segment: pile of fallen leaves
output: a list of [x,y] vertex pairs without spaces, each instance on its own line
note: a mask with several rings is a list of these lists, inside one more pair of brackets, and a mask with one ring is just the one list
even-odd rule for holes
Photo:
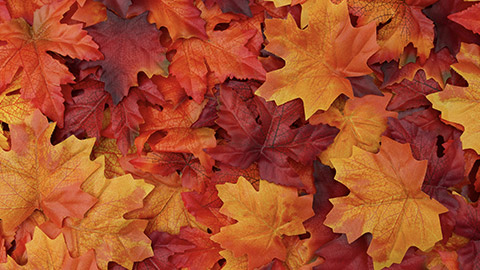
[[480,263],[480,81],[480,2],[466,0],[149,0],[0,0],[0,247],[0,269],[251,269],[426,269],[480,269]]

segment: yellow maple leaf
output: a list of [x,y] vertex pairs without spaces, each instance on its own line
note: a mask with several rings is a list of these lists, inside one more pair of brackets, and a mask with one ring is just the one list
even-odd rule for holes
[[441,118],[452,122],[460,124],[464,127],[464,131],[461,137],[462,144],[464,149],[471,148],[480,154],[480,140],[478,140],[478,135],[480,131],[480,126],[477,121],[480,117],[480,81],[479,77],[480,71],[480,46],[473,44],[468,44],[462,43],[460,52],[457,55],[458,63],[452,65],[452,68],[467,80],[469,87],[464,87],[454,86],[448,84],[443,91],[428,95],[427,98],[433,104],[433,108],[442,111]]
[[436,242],[442,239],[442,234],[438,215],[448,211],[448,209],[424,193],[421,189],[427,166],[427,161],[418,161],[413,159],[409,145],[396,142],[386,137],[382,137],[380,152],[376,155],[354,146],[352,157],[348,158],[331,159],[337,173],[335,178],[351,190],[348,196],[330,199],[334,206],[323,223],[332,228],[334,232],[345,233],[350,244],[363,234],[368,232],[372,234],[372,239],[367,252],[374,260],[374,269],[381,269],[389,266],[393,263],[400,263],[409,247],[415,246],[424,251],[434,246]]
[[36,226],[33,236],[33,240],[27,243],[26,246],[28,257],[28,261],[26,265],[22,266],[19,265],[9,256],[7,263],[3,265],[0,265],[0,269],[10,270],[17,269],[33,270],[44,269],[57,269],[80,270],[94,270],[98,269],[96,263],[94,254],[92,250],[77,258],[72,258],[68,252],[63,235],[60,235],[54,239],[51,239]]
[[28,101],[22,98],[19,91],[21,87],[21,72],[15,76],[13,80],[10,84],[0,95],[0,121],[4,122],[8,124],[19,124],[23,122],[27,116],[33,113],[34,109],[33,105]]
[[177,234],[180,232],[180,228],[185,226],[196,227],[201,227],[195,220],[195,218],[187,211],[180,193],[190,191],[180,185],[180,179],[179,174],[175,173],[165,178],[174,178],[169,180],[165,180],[165,182],[177,183],[177,186],[169,186],[159,182],[155,182],[155,187],[149,195],[145,198],[144,205],[142,208],[132,211],[125,215],[126,218],[147,219],[149,224],[146,228],[146,233],[149,234],[155,231],[160,231],[167,232],[171,234]]
[[81,218],[88,209],[95,203],[96,198],[79,189],[83,182],[88,180],[100,166],[89,159],[91,149],[94,143],[94,139],[90,139],[81,141],[72,136],[55,146],[51,145],[50,137],[56,124],[48,124],[47,120],[37,109],[32,116],[27,117],[25,123],[10,126],[11,136],[11,150],[7,152],[0,149],[0,179],[0,197],[2,201],[0,212],[4,231],[11,232],[37,209],[41,210],[56,224],[60,227],[64,217],[69,216]]
[[[123,216],[126,212],[143,207],[143,198],[153,189],[152,185],[147,184],[142,180],[134,180],[130,174],[112,179],[104,179],[104,185],[98,196],[98,201],[86,214],[84,218],[67,218],[62,229],[69,250],[73,256],[80,256],[89,250],[94,249],[98,265],[100,269],[107,269],[108,261],[114,261],[128,269],[132,268],[134,261],[140,261],[148,257],[153,256],[153,252],[150,246],[151,240],[143,233],[148,221],[135,219],[127,220]],[[91,186],[87,186],[86,192],[91,192]]]
[[281,186],[260,179],[259,192],[255,191],[254,187],[244,178],[240,177],[236,184],[228,183],[217,185],[218,195],[224,204],[220,210],[221,213],[236,219],[238,223],[220,228],[220,232],[211,237],[213,241],[218,242],[224,248],[232,251],[235,257],[239,257],[247,253],[248,258],[248,268],[253,269],[269,262],[275,258],[285,260],[288,251],[282,241],[282,235],[298,235],[306,232],[302,222],[315,215],[312,209],[313,195],[299,197],[295,188]]
[[289,16],[286,20],[278,19],[266,20],[266,29],[265,34],[268,40],[267,50],[283,58],[286,63],[283,68],[267,73],[266,82],[257,90],[257,94],[269,100],[274,100],[279,105],[296,98],[302,98],[305,109],[305,115],[307,119],[319,109],[326,110],[341,93],[353,98],[352,86],[346,77],[351,76],[361,76],[372,72],[367,65],[367,59],[378,50],[374,23],[356,29],[351,25],[346,1],[336,5],[328,1],[317,1],[308,1],[303,8],[309,13],[308,26],[303,30],[298,28],[293,17]]

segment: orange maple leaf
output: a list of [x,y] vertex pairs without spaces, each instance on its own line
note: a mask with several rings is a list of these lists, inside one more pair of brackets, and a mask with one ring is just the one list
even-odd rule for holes
[[480,126],[477,121],[480,117],[480,81],[479,77],[480,71],[480,46],[473,44],[468,44],[462,43],[460,52],[457,55],[458,63],[452,65],[453,69],[466,79],[468,83],[468,87],[453,86],[448,84],[443,91],[431,94],[427,96],[434,108],[442,112],[441,117],[446,120],[460,124],[464,127],[464,131],[461,137],[462,144],[464,149],[471,148],[480,154],[480,142],[477,137],[480,131]]
[[145,230],[147,234],[157,231],[167,232],[171,234],[178,234],[182,226],[199,227],[194,217],[187,210],[182,199],[181,193],[189,190],[180,186],[180,180],[178,174],[175,173],[168,177],[174,177],[175,180],[169,180],[172,182],[176,181],[178,185],[176,186],[170,186],[157,182],[155,183],[155,187],[149,195],[145,199],[143,208],[132,211],[126,214],[125,217],[129,219],[133,218],[142,219],[148,219],[148,224]]
[[436,242],[442,239],[442,234],[438,215],[449,210],[420,190],[427,169],[427,161],[418,161],[413,159],[409,145],[396,142],[386,137],[382,137],[380,152],[376,154],[371,153],[354,146],[351,158],[339,158],[331,160],[337,172],[335,179],[349,188],[350,192],[349,196],[330,199],[334,206],[325,219],[324,224],[332,228],[334,232],[345,233],[350,244],[363,234],[368,232],[372,234],[372,240],[367,252],[374,259],[374,269],[381,269],[389,266],[393,263],[400,263],[409,247],[416,246],[424,251],[434,246]]
[[224,248],[232,251],[236,258],[247,253],[249,269],[253,269],[269,262],[275,258],[285,261],[287,250],[282,240],[282,235],[298,235],[306,232],[302,222],[315,215],[312,209],[313,195],[299,197],[295,188],[281,186],[261,180],[258,193],[254,188],[245,178],[240,177],[236,184],[229,183],[217,185],[218,195],[224,203],[220,212],[237,220],[238,223],[220,228],[220,232],[211,237],[213,241],[218,242]]
[[209,39],[205,41],[197,38],[193,38],[179,41],[172,47],[177,50],[169,68],[170,72],[176,76],[181,86],[185,88],[186,93],[189,95],[198,103],[203,101],[205,92],[207,91],[208,73],[212,72],[216,79],[222,82],[229,78],[235,77],[239,79],[252,79],[265,80],[265,72],[261,64],[257,58],[257,54],[252,52],[245,46],[250,39],[256,35],[256,31],[252,29],[248,31],[238,28],[222,31],[209,31],[208,34]]
[[174,41],[180,38],[187,38],[198,37],[204,39],[208,38],[205,31],[205,21],[200,18],[200,12],[191,0],[136,0],[129,9],[129,16],[141,14],[146,11],[149,11],[148,19],[149,23],[155,23],[158,28],[164,26],[168,29],[169,33]]
[[[191,128],[191,126],[199,117],[206,103],[198,104],[191,100],[186,100],[177,107],[166,105],[161,112],[153,107],[144,107],[140,108],[142,115],[146,116],[144,124],[140,125],[140,135],[136,138],[135,143],[138,151],[142,151],[145,142],[148,142],[154,151],[163,152],[191,153],[196,156],[207,170],[210,170],[214,163],[213,159],[202,150],[205,148],[212,148],[216,146],[215,132],[213,129],[204,127],[200,128]],[[153,134],[158,131],[163,131],[167,133],[165,137],[157,138]]]
[[54,124],[48,124],[47,120],[37,109],[33,115],[27,118],[24,124],[10,126],[12,144],[11,151],[6,152],[0,149],[0,198],[2,198],[2,204],[0,208],[0,216],[3,223],[3,227],[6,232],[11,232],[33,213],[35,209],[39,209],[54,222],[60,228],[63,220],[67,216],[82,218],[85,212],[95,203],[96,199],[80,189],[80,185],[89,178],[98,169],[99,165],[89,159],[90,153],[94,143],[94,139],[90,139],[81,141],[72,136],[59,144],[52,146],[50,142],[50,137],[55,126]]
[[346,77],[366,75],[372,72],[367,65],[367,59],[377,51],[375,24],[370,24],[356,29],[351,25],[346,2],[336,5],[328,1],[309,1],[304,7],[308,12],[309,16],[308,27],[303,30],[298,28],[292,15],[285,20],[280,19],[266,20],[266,29],[265,34],[269,42],[265,49],[283,58],[286,62],[285,66],[281,69],[267,73],[266,82],[257,90],[257,94],[269,100],[274,100],[279,105],[296,98],[302,98],[305,109],[305,115],[307,119],[318,110],[326,110],[341,93],[353,98],[352,86]]
[[154,254],[150,246],[151,240],[143,233],[148,221],[133,219],[128,220],[123,217],[124,213],[143,207],[143,198],[154,188],[142,180],[134,180],[130,174],[112,179],[98,178],[94,181],[85,183],[84,189],[98,198],[98,202],[87,212],[83,218],[67,218],[62,229],[69,250],[73,256],[78,257],[92,249],[94,249],[99,269],[107,269],[108,261],[114,261],[128,269],[132,268],[134,261],[140,261]]
[[11,257],[8,257],[8,262],[4,265],[0,265],[0,269],[22,269],[27,270],[50,269],[88,270],[94,270],[98,269],[96,264],[95,257],[93,250],[90,250],[81,256],[74,258],[71,257],[67,249],[63,235],[61,235],[52,240],[36,226],[33,236],[33,240],[26,244],[26,248],[28,256],[28,261],[26,265],[22,266],[18,265]]
[[324,151],[319,156],[323,164],[331,164],[330,158],[347,158],[351,156],[353,145],[370,152],[376,152],[380,146],[380,137],[387,127],[387,117],[396,117],[397,113],[385,111],[385,108],[390,100],[392,94],[386,94],[383,97],[368,95],[361,98],[348,99],[345,103],[338,99],[326,112],[313,115],[310,120],[310,124],[318,124],[322,123],[337,127],[340,131],[335,138],[334,142]]
[[96,60],[102,57],[97,45],[82,27],[82,24],[69,25],[60,23],[64,13],[68,10],[73,0],[46,5],[35,11],[33,25],[31,26],[22,18],[14,19],[0,25],[0,39],[8,43],[0,47],[0,89],[10,83],[19,69],[23,68],[22,72],[21,89],[22,97],[33,102],[34,106],[41,109],[46,115],[57,122],[59,126],[63,127],[64,100],[61,91],[60,85],[73,82],[74,77],[64,65],[47,53],[49,51],[74,58],[89,60]]
[[349,9],[352,14],[359,17],[357,21],[358,25],[365,25],[374,22],[378,25],[385,24],[378,32],[377,41],[382,48],[370,59],[375,62],[380,62],[393,60],[398,58],[403,51],[404,47],[411,42],[418,50],[418,55],[423,63],[427,58],[433,45],[434,33],[434,23],[422,13],[422,9],[436,2],[438,0],[405,1],[403,0],[348,0]]

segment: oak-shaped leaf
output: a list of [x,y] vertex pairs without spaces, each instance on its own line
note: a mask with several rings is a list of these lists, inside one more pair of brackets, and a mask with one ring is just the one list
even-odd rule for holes
[[50,144],[50,137],[55,126],[54,124],[48,124],[47,120],[37,109],[33,115],[29,116],[24,123],[10,126],[11,138],[11,150],[7,152],[0,149],[0,174],[3,180],[0,184],[0,196],[3,202],[0,212],[4,232],[10,233],[37,209],[42,210],[45,215],[60,228],[63,220],[67,216],[78,218],[82,218],[85,212],[96,202],[96,198],[84,192],[80,187],[99,168],[98,164],[90,160],[89,156],[95,139],[81,141],[72,136],[61,143],[54,146]]
[[18,71],[22,68],[21,79],[21,94],[24,99],[31,100],[34,106],[41,109],[45,115],[58,122],[59,127],[63,126],[64,99],[62,95],[60,85],[73,82],[74,77],[62,63],[50,55],[49,51],[74,58],[89,60],[96,60],[101,58],[101,53],[97,50],[98,46],[82,28],[82,24],[68,25],[60,23],[63,15],[69,8],[74,0],[70,0],[43,6],[35,11],[33,25],[28,24],[23,18],[14,19],[0,25],[0,41],[7,41],[6,45],[0,46],[0,89],[10,83]]
[[329,1],[308,1],[303,7],[309,14],[308,28],[299,29],[293,17],[289,15],[287,20],[279,19],[266,20],[265,33],[268,42],[265,49],[284,59],[286,63],[283,68],[267,73],[266,82],[257,90],[257,94],[269,100],[275,100],[278,105],[300,97],[304,103],[305,115],[307,119],[318,110],[326,110],[341,93],[353,98],[352,86],[346,77],[362,76],[371,73],[371,69],[367,65],[368,58],[374,54],[378,48],[376,41],[375,27],[374,23],[355,29],[351,24],[348,12],[346,0],[337,5]]
[[156,29],[155,26],[148,23],[146,18],[146,14],[139,15],[130,19],[124,19],[107,10],[107,20],[90,27],[86,28],[88,32],[100,46],[100,50],[104,57],[102,60],[82,63],[83,68],[93,67],[98,65],[102,67],[102,73],[100,80],[105,83],[105,90],[111,94],[114,104],[118,104],[128,93],[131,86],[138,86],[137,74],[142,71],[149,77],[156,75],[161,75],[166,76],[168,72],[167,68],[169,63],[165,56],[166,49],[161,46],[160,39],[161,32]]
[[236,184],[228,183],[217,185],[218,195],[224,203],[220,212],[237,220],[237,223],[221,228],[220,232],[212,236],[212,240],[219,243],[223,248],[233,251],[234,256],[238,257],[247,254],[249,270],[261,266],[276,258],[284,261],[287,254],[287,250],[282,241],[283,235],[298,235],[306,232],[302,222],[313,216],[312,204],[313,196],[309,195],[299,197],[295,188],[281,186],[261,180],[258,192],[245,178],[240,177]]
[[95,181],[86,183],[86,191],[98,197],[98,202],[87,212],[83,218],[66,218],[62,230],[68,249],[73,256],[77,257],[92,249],[94,250],[97,263],[100,269],[107,269],[108,262],[114,261],[130,269],[135,261],[140,261],[153,255],[150,245],[151,241],[144,233],[148,221],[136,219],[126,219],[122,216],[128,212],[142,207],[144,197],[153,190],[153,186],[141,180],[134,180],[130,174],[112,179],[99,178]]
[[79,257],[72,257],[69,253],[63,235],[61,234],[52,240],[36,226],[32,240],[26,244],[26,248],[28,256],[28,261],[26,265],[22,266],[18,265],[10,256],[6,265],[0,264],[0,269],[7,269],[11,270],[16,269],[34,270],[39,269],[61,269],[84,270],[96,270],[98,269],[93,251],[92,249]]
[[299,175],[287,160],[290,158],[305,165],[310,165],[318,154],[327,148],[337,134],[338,130],[326,125],[303,125],[296,128],[291,126],[298,120],[302,118],[303,111],[301,101],[297,99],[277,107],[274,102],[266,102],[263,98],[253,97],[254,108],[250,109],[247,102],[243,101],[239,95],[232,89],[226,87],[221,90],[217,124],[228,132],[229,137],[225,144],[219,145],[215,148],[206,150],[213,158],[227,164],[245,169],[257,160],[261,178],[274,183],[302,188],[306,188]]
[[438,215],[449,210],[423,192],[421,187],[427,166],[427,162],[413,159],[409,145],[398,143],[386,137],[382,137],[380,152],[375,154],[354,147],[352,156],[348,158],[331,159],[337,173],[335,179],[347,186],[350,190],[349,196],[330,199],[334,206],[327,216],[324,224],[332,228],[334,232],[345,233],[349,242],[353,241],[368,232],[372,234],[372,239],[367,252],[373,259],[375,270],[389,266],[393,263],[400,263],[409,247],[416,246],[422,250],[426,250],[434,246],[436,242],[442,239],[442,234]]
[[464,129],[464,133],[460,136],[464,149],[471,148],[480,154],[480,143],[476,136],[480,130],[480,126],[477,120],[480,116],[480,81],[478,75],[480,72],[480,46],[473,44],[468,44],[462,43],[460,53],[457,55],[458,63],[452,65],[453,69],[466,79],[468,83],[468,87],[464,87],[449,85],[441,92],[431,94],[426,97],[433,104],[433,108],[442,112],[441,118],[462,125]]

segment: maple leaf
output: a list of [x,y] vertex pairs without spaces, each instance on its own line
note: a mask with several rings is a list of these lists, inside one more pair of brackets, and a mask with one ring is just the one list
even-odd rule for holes
[[470,148],[475,150],[478,154],[480,151],[480,145],[477,139],[477,135],[480,130],[480,126],[476,125],[479,114],[479,103],[480,95],[479,91],[480,87],[480,81],[477,79],[480,72],[480,46],[473,44],[462,44],[460,52],[457,56],[459,63],[452,65],[452,68],[468,81],[468,87],[463,87],[447,85],[442,92],[434,93],[427,96],[427,99],[432,103],[434,108],[442,112],[442,119],[463,125],[464,133],[460,136],[464,149]]
[[196,270],[210,269],[214,263],[216,263],[221,257],[218,252],[222,250],[218,244],[209,239],[211,235],[197,228],[182,227],[180,231],[179,238],[187,240],[194,245],[194,247],[186,250],[182,253],[178,253],[171,256],[171,262],[178,268],[183,268],[185,267],[189,269]]
[[[135,139],[135,143],[137,150],[141,151],[144,147],[145,142],[148,142],[151,147],[154,151],[161,152],[193,153],[198,159],[205,169],[210,170],[214,162],[202,149],[215,147],[216,143],[214,135],[214,130],[206,127],[200,128],[191,128],[200,115],[206,103],[198,104],[191,100],[186,100],[176,107],[166,105],[161,112],[157,108],[151,107],[144,107],[140,108],[142,115],[147,116],[144,124],[140,125],[140,135]],[[154,133],[158,131],[163,131],[167,133],[166,136],[158,138]]]
[[[105,166],[104,173],[107,178],[113,178],[121,176],[127,174],[122,168],[119,159],[123,156],[117,145],[114,139],[102,137],[98,143],[94,147],[91,155],[93,158],[97,158],[101,156],[105,156]],[[136,152],[135,149],[130,149],[129,153],[131,154]]]
[[340,130],[332,144],[324,151],[320,155],[321,161],[325,164],[330,164],[331,158],[347,158],[351,156],[353,145],[365,150],[374,153],[379,149],[380,137],[387,127],[387,117],[396,117],[396,113],[392,112],[388,112],[384,109],[391,98],[391,94],[386,94],[382,97],[369,95],[361,98],[355,98],[347,100],[343,105],[340,99],[338,103],[337,101],[325,113],[316,114],[310,118],[310,123],[315,125],[321,123],[336,127]]
[[417,108],[423,106],[427,106],[431,103],[426,99],[426,95],[440,91],[441,89],[437,82],[433,79],[427,80],[425,74],[424,70],[420,70],[416,72],[415,76],[412,80],[406,79],[402,80],[400,83],[396,83],[386,88],[390,90],[395,94],[387,107],[388,110],[407,110],[413,108]]
[[95,24],[99,23],[107,19],[107,9],[104,4],[93,0],[87,0],[81,5],[78,0],[77,1],[78,7],[74,14],[71,17],[72,20],[83,22],[85,23],[85,27],[91,26]]
[[80,270],[85,269],[94,270],[98,269],[96,264],[94,252],[91,250],[81,256],[73,259],[68,252],[63,235],[61,235],[52,240],[37,227],[35,227],[33,240],[26,244],[28,256],[28,261],[26,265],[20,267],[10,256],[6,265],[0,265],[0,268],[5,269],[25,269],[29,270],[42,269],[65,269]]
[[194,217],[188,212],[183,203],[181,193],[189,191],[179,185],[179,176],[175,173],[174,175],[177,186],[168,186],[160,182],[155,182],[155,187],[144,200],[144,206],[141,208],[130,212],[125,215],[125,218],[146,219],[148,220],[148,224],[145,230],[147,234],[149,234],[155,231],[161,231],[173,234],[179,234],[181,227],[187,226],[192,227],[198,227]]
[[207,35],[205,31],[205,22],[200,17],[200,12],[191,0],[136,0],[129,10],[129,16],[140,14],[146,11],[149,11],[148,20],[151,23],[155,23],[157,28],[164,26],[168,29],[170,35],[174,41],[181,38],[188,39],[193,37],[197,37],[203,39],[207,39]]
[[33,213],[35,209],[39,209],[54,222],[57,226],[61,226],[63,219],[67,216],[71,216],[81,218],[86,211],[95,203],[96,199],[80,189],[80,185],[100,166],[90,160],[89,156],[94,140],[88,140],[80,141],[72,136],[56,146],[52,146],[50,142],[50,136],[54,128],[54,124],[49,125],[46,119],[37,109],[33,115],[27,118],[25,123],[18,125],[10,125],[12,150],[7,152],[0,150],[0,174],[4,180],[0,184],[1,197],[3,202],[0,211],[4,231],[11,232]]
[[102,3],[111,10],[115,11],[118,14],[123,17],[126,17],[128,11],[130,6],[132,5],[132,1],[130,0],[97,0]]
[[90,193],[95,194],[98,198],[98,202],[87,212],[83,218],[67,218],[62,229],[69,250],[72,255],[77,257],[83,254],[89,250],[94,249],[98,265],[100,269],[107,269],[107,265],[109,261],[114,261],[128,268],[132,267],[134,261],[140,261],[153,255],[148,237],[143,233],[146,226],[147,222],[143,220],[133,219],[126,220],[123,216],[127,212],[143,207],[142,200],[153,188],[151,184],[147,184],[142,180],[134,180],[130,174],[110,180],[104,178],[103,181],[96,181],[90,184],[86,184],[85,190]]
[[442,238],[440,223],[438,215],[447,211],[445,207],[421,191],[421,187],[427,166],[427,161],[417,161],[412,158],[409,144],[401,144],[382,136],[380,153],[374,154],[354,147],[352,157],[347,159],[345,158],[331,159],[337,172],[336,179],[350,189],[349,196],[330,199],[334,206],[326,218],[324,224],[332,228],[336,233],[345,233],[350,243],[365,233],[369,231],[372,235],[372,240],[367,253],[373,258],[375,270],[401,261],[410,246],[416,246],[423,250],[427,250]]
[[218,198],[218,193],[212,183],[204,191],[200,193],[195,191],[189,192],[183,192],[181,195],[186,209],[195,217],[197,221],[205,225],[214,233],[218,233],[222,227],[232,224],[232,219],[220,213],[220,209],[223,204],[219,197]]
[[466,28],[472,31],[477,34],[480,34],[480,20],[477,15],[480,11],[480,3],[478,3],[462,11],[452,14],[450,14],[447,18],[462,25]]
[[3,0],[0,2],[4,5],[9,16],[8,21],[12,18],[23,18],[30,24],[32,24],[34,20],[34,12],[38,9],[45,5],[47,5],[56,2],[61,2],[55,0],[27,1]]
[[252,12],[249,5],[250,4],[250,0],[207,0],[206,2],[210,1],[212,2],[216,2],[221,9],[223,13],[227,13],[229,12],[243,14],[249,17],[253,16],[252,15]]
[[235,185],[230,183],[217,185],[218,195],[224,203],[220,212],[237,220],[238,223],[220,228],[220,232],[210,238],[214,241],[219,243],[222,247],[232,251],[236,258],[247,253],[249,269],[253,269],[269,262],[274,258],[285,259],[287,251],[281,240],[283,235],[297,235],[305,232],[302,222],[314,215],[311,207],[313,196],[309,195],[298,197],[296,189],[277,185],[261,180],[258,193],[245,178],[240,177]]
[[317,255],[324,258],[325,262],[316,267],[315,270],[332,269],[351,269],[353,268],[361,270],[371,270],[373,266],[372,258],[367,255],[366,251],[368,247],[368,240],[366,236],[361,237],[354,241],[349,243],[344,235],[342,235],[327,243],[315,252]]
[[107,20],[93,26],[86,28],[88,32],[100,46],[100,50],[104,55],[104,59],[92,62],[84,63],[82,67],[86,68],[100,65],[103,70],[100,80],[105,83],[105,90],[111,94],[114,104],[118,104],[123,97],[127,95],[131,86],[138,86],[137,73],[143,71],[149,78],[156,74],[166,76],[168,73],[167,68],[169,63],[165,56],[165,49],[161,46],[160,39],[160,33],[155,27],[146,21],[146,13],[130,19],[124,19],[117,16],[113,13],[107,10]]
[[9,86],[0,94],[0,121],[4,122],[8,124],[20,124],[24,122],[27,116],[31,115],[35,109],[30,102],[22,98],[18,90],[21,88],[21,76],[17,75],[13,80]]
[[473,3],[475,2],[459,0],[438,0],[437,2],[423,10],[423,13],[434,22],[435,28],[435,50],[437,51],[446,47],[454,55],[456,55],[460,49],[461,42],[470,43],[476,43],[480,42],[480,36],[473,33],[472,31],[468,30],[461,25],[447,18],[452,14],[460,12],[475,4]]
[[32,101],[34,106],[41,109],[47,116],[58,122],[59,127],[63,127],[63,114],[64,108],[60,85],[73,81],[74,77],[64,65],[47,53],[49,51],[74,58],[89,60],[95,60],[101,58],[101,53],[97,50],[98,46],[87,33],[80,24],[68,25],[60,23],[63,15],[71,5],[73,0],[69,0],[44,6],[34,12],[34,25],[30,26],[23,18],[14,19],[2,24],[0,28],[0,39],[8,43],[0,47],[0,89],[11,82],[18,70],[22,67],[21,90],[22,98]]
[[[303,114],[300,100],[292,101],[278,107],[272,102],[265,102],[262,98],[255,97],[252,104],[256,105],[255,114],[247,107],[247,103],[243,101],[236,92],[228,88],[222,88],[220,95],[220,105],[217,124],[228,132],[229,138],[227,144],[220,145],[213,149],[206,150],[213,158],[229,165],[245,169],[257,160],[260,173],[260,177],[274,183],[303,188],[305,187],[298,174],[290,164],[288,158],[306,165],[311,164],[315,157],[331,143],[337,133],[337,129],[324,125],[306,125],[296,128],[290,127]],[[260,121],[256,122],[257,116]]]
[[480,263],[480,241],[476,240],[478,241],[470,241],[468,244],[461,248],[457,251],[458,255],[459,268],[462,269],[476,269],[480,266],[479,261]]
[[186,93],[189,95],[198,103],[202,102],[207,88],[207,74],[210,70],[221,83],[228,78],[235,77],[239,79],[252,79],[265,80],[265,71],[257,58],[257,54],[248,50],[245,45],[257,32],[253,30],[247,31],[238,28],[221,31],[209,31],[208,34],[209,39],[205,41],[195,38],[179,41],[171,47],[177,50],[169,69],[172,74],[176,76],[181,86],[185,88]]
[[169,261],[169,257],[177,253],[182,253],[186,250],[196,247],[192,243],[187,240],[179,238],[177,235],[172,235],[165,232],[161,232],[155,231],[150,234],[149,237],[152,241],[152,248],[155,256],[145,259],[144,261],[135,263],[133,269],[139,270],[158,269],[173,270],[177,269],[173,263]]
[[385,24],[378,32],[377,40],[381,48],[371,59],[375,62],[380,62],[393,60],[400,56],[404,49],[410,42],[417,48],[420,59],[423,63],[433,47],[434,32],[433,23],[422,13],[422,9],[436,2],[438,0],[424,0],[411,2],[407,2],[399,0],[383,0],[379,1],[369,0],[349,0],[348,3],[350,11],[353,15],[358,16],[357,24],[364,25],[374,22],[378,25]]
[[361,76],[372,72],[367,65],[367,59],[377,51],[375,28],[374,23],[356,29],[351,25],[345,1],[337,5],[327,1],[310,1],[303,7],[308,10],[309,18],[308,27],[303,30],[299,29],[293,18],[290,14],[287,20],[278,19],[266,20],[266,27],[265,34],[269,42],[265,49],[283,58],[287,62],[282,69],[267,73],[266,82],[257,90],[257,94],[269,100],[275,100],[278,105],[297,98],[302,98],[305,108],[305,115],[307,119],[319,109],[326,111],[331,104],[341,93],[353,98],[351,83],[345,78],[352,76]]
[[458,205],[448,189],[458,184],[463,180],[464,174],[464,163],[462,147],[459,138],[461,133],[454,128],[445,124],[438,118],[439,113],[431,109],[416,112],[401,119],[388,119],[388,128],[385,134],[390,137],[401,143],[409,143],[412,150],[413,157],[418,160],[428,160],[428,165],[422,186],[422,190],[448,208],[450,212],[439,215],[442,226],[442,233],[447,240],[450,236],[456,221],[455,215]]

